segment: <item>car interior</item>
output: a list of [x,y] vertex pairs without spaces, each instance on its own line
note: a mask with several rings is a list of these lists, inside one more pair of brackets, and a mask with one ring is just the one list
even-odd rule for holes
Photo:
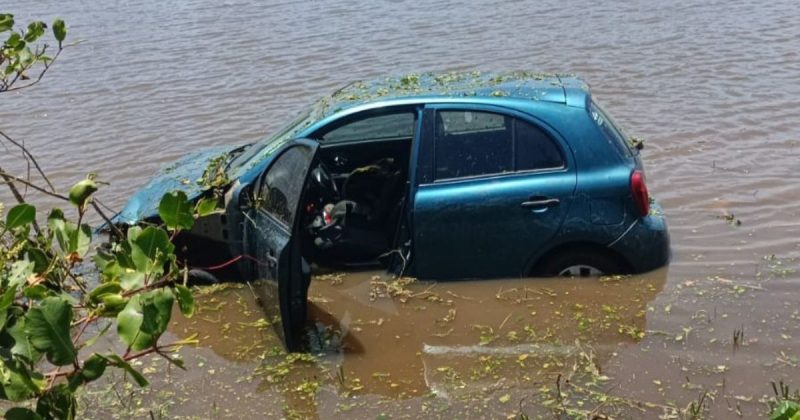
[[327,143],[324,135],[320,140],[320,146],[316,163],[310,173],[309,185],[300,211],[304,213],[303,253],[307,260],[325,266],[389,264],[391,252],[404,242],[400,238],[404,222],[403,217],[408,189],[408,172],[413,134],[413,114],[409,114],[412,119],[408,121],[410,132],[397,136]]

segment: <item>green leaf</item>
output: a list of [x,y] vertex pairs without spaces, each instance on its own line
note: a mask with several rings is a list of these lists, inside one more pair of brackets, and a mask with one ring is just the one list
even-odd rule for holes
[[134,290],[140,288],[144,286],[145,278],[145,273],[137,271],[130,269],[123,269],[119,277],[122,288],[127,291],[130,290]]
[[5,290],[0,297],[0,311],[4,311],[9,308],[12,303],[16,294],[17,286],[13,286],[15,287],[10,287]]
[[5,42],[5,45],[9,48],[13,50],[18,50],[20,44],[22,44],[22,48],[24,48],[24,42],[22,39],[21,35],[19,33],[13,32]]
[[31,308],[25,316],[30,341],[37,350],[45,353],[49,362],[57,366],[62,366],[72,363],[77,355],[70,334],[70,326],[73,314],[72,306],[65,300],[55,297],[50,297],[42,301],[38,307]]
[[166,331],[171,317],[172,309],[174,298],[171,290],[167,288],[162,288],[142,294],[141,302],[143,317],[140,331],[151,336],[156,340]]
[[76,253],[83,257],[88,252],[91,242],[91,229],[87,224],[82,224],[79,228],[76,224],[64,220],[63,218],[52,217],[48,219],[48,227],[54,233],[60,248],[64,254],[69,254]]
[[154,337],[141,331],[142,322],[144,317],[141,302],[142,295],[135,295],[129,300],[124,309],[117,316],[117,331],[122,341],[135,351],[143,350],[152,347],[155,343]]
[[168,256],[174,251],[174,245],[170,244],[168,233],[162,229],[150,226],[146,228],[139,234],[131,245],[131,256],[137,270],[147,274],[159,274],[163,273],[163,266],[168,260]]
[[6,217],[6,229],[14,229],[21,226],[32,223],[35,219],[35,207],[29,204],[19,204],[9,210]]
[[92,305],[96,305],[100,303],[102,296],[109,294],[117,294],[123,290],[119,283],[115,282],[108,282],[110,283],[105,283],[98,286],[91,291],[88,296],[88,300]]
[[4,417],[7,420],[44,420],[41,416],[35,412],[27,408],[21,407],[14,407],[5,412]]
[[26,298],[34,300],[42,300],[50,294],[51,290],[42,284],[38,284],[33,286],[27,287],[23,290],[23,294]]
[[0,331],[3,330],[8,319],[7,311],[13,302],[16,295],[17,288],[15,285],[14,287],[10,287],[6,290],[0,296]]
[[78,182],[71,187],[69,191],[69,201],[81,210],[86,206],[88,200],[94,192],[98,190],[97,185],[91,174],[89,177]]
[[25,284],[29,276],[33,275],[34,263],[26,260],[19,260],[12,263],[10,271],[7,280],[7,284],[9,288],[17,288]]
[[22,357],[30,363],[37,363],[41,358],[41,353],[33,346],[27,333],[26,320],[24,317],[18,317],[14,325],[7,330],[14,341],[14,345],[11,348],[11,353]]
[[28,259],[34,262],[34,272],[38,274],[42,274],[49,268],[50,262],[46,253],[42,250],[38,248],[29,248],[27,252]]
[[144,387],[149,385],[149,382],[145,379],[143,375],[137,371],[128,363],[122,359],[119,355],[113,354],[110,354],[102,356],[109,362],[109,365],[125,370],[134,380],[140,387]]
[[191,318],[195,312],[196,307],[191,290],[187,287],[182,285],[176,285],[175,290],[175,295],[177,299],[180,309],[183,315],[188,318]]
[[65,384],[60,384],[53,387],[37,400],[36,412],[43,417],[49,419],[74,420],[76,413],[76,408],[77,402],[73,391]]
[[32,398],[42,390],[44,386],[44,380],[41,374],[34,371],[29,370],[27,366],[18,359],[14,358],[6,359],[0,364],[0,399],[4,399],[14,401],[20,401]]
[[102,376],[108,364],[108,360],[99,354],[94,353],[84,362],[82,367],[77,374],[70,378],[69,382],[72,389],[77,389],[78,386],[94,381]]
[[14,23],[14,18],[12,14],[0,14],[0,32],[4,32],[12,30]]
[[100,315],[105,317],[116,316],[125,308],[129,300],[125,297],[120,294],[107,294],[102,296],[102,301],[103,305],[102,309],[99,314]]
[[792,420],[795,415],[800,411],[800,404],[792,401],[788,401],[784,400],[774,409],[770,416],[770,420]]
[[168,229],[175,230],[190,230],[194,222],[191,202],[190,204],[185,193],[181,191],[176,192],[168,193],[163,196],[159,205],[159,216],[165,224]]
[[24,38],[28,42],[34,42],[40,37],[44,34],[46,26],[45,22],[38,21],[34,21],[29,24]]
[[54,36],[59,43],[59,48],[61,48],[61,45],[66,36],[67,30],[64,21],[61,19],[55,19],[52,24],[52,28]]
[[199,200],[195,208],[196,213],[201,217],[214,213],[217,209],[218,199],[211,197],[206,197]]

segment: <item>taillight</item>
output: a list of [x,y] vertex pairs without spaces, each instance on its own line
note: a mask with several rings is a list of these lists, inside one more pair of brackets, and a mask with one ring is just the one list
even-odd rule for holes
[[636,170],[631,173],[631,179],[630,183],[632,196],[637,209],[642,217],[647,215],[649,212],[649,196],[645,181],[645,177],[643,171]]

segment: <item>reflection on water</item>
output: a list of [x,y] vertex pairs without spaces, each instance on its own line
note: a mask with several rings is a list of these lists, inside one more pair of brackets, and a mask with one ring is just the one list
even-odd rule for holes
[[[219,404],[213,397],[196,395],[201,385],[191,380],[199,375],[211,383],[225,384],[237,398],[253,404],[253,399],[274,398],[268,411],[276,414],[306,416],[350,413],[360,416],[406,407],[443,414],[514,414],[523,399],[546,408],[555,383],[588,400],[609,379],[603,371],[607,361],[623,347],[640,342],[647,329],[647,307],[663,288],[667,273],[663,270],[644,276],[625,278],[583,279],[524,279],[438,283],[417,282],[411,279],[392,279],[379,272],[315,275],[310,292],[311,305],[308,336],[313,351],[308,354],[285,354],[269,320],[263,318],[250,289],[241,285],[199,291],[200,312],[189,320],[176,316],[170,331],[178,337],[198,333],[202,345],[196,350],[184,349],[183,355],[191,369],[152,387],[163,391],[178,388],[177,394],[192,398],[192,405],[172,408],[172,414],[202,413],[204,404]],[[580,378],[580,393],[567,389]]]

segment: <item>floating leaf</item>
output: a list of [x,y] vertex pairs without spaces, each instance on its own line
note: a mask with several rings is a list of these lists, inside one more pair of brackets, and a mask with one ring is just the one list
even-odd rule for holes
[[70,336],[70,326],[73,314],[72,307],[65,299],[54,297],[43,299],[39,306],[30,309],[25,316],[28,335],[33,346],[39,351],[45,353],[49,362],[57,366],[67,365],[73,362],[77,354]]
[[165,224],[168,229],[174,230],[178,230],[182,229],[186,230],[191,229],[194,222],[191,203],[189,202],[185,193],[181,191],[168,193],[163,196],[159,205],[159,216]]
[[9,210],[6,217],[6,229],[14,229],[21,226],[32,223],[35,219],[35,207],[29,204],[19,204]]

